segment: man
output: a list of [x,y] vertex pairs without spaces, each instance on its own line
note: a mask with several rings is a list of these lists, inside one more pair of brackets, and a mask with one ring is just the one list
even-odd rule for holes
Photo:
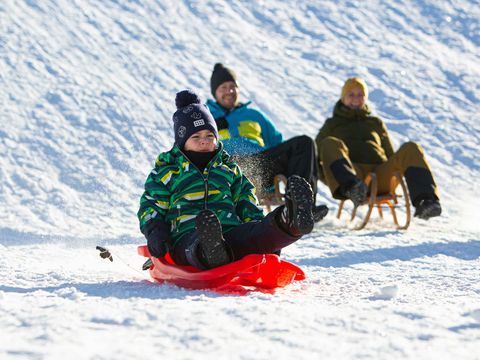
[[[284,174],[287,178],[293,175],[299,175],[309,182],[316,197],[318,168],[314,141],[307,136],[298,136],[286,141],[270,119],[260,111],[250,106],[252,102],[240,103],[239,98],[239,88],[235,72],[218,62],[214,67],[210,80],[211,92],[215,100],[208,100],[207,105],[216,120],[220,138],[224,145],[225,150],[230,154],[261,192],[271,191],[273,187],[273,179],[276,174]],[[327,206],[313,206],[312,210],[316,222],[320,220],[329,212]]]
[[354,77],[347,80],[343,86],[340,99],[336,104],[331,118],[327,119],[316,137],[319,163],[323,171],[323,181],[328,185],[334,198],[345,199],[351,199],[356,207],[366,200],[368,189],[362,180],[372,171],[377,175],[379,193],[389,192],[390,180],[394,172],[398,171],[404,176],[408,187],[412,203],[416,209],[414,216],[427,220],[432,217],[439,216],[441,212],[437,186],[427,162],[422,148],[414,142],[406,142],[395,153],[386,128],[381,119],[372,115],[367,103],[368,97],[368,89],[365,81],[358,77]]

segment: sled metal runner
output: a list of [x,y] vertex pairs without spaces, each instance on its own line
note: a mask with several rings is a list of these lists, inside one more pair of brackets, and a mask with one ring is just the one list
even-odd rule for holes
[[[371,173],[363,180],[369,189],[369,195],[367,199],[361,206],[367,205],[368,207],[365,216],[358,225],[353,228],[356,230],[363,229],[369,221],[374,207],[376,207],[379,215],[383,220],[383,213],[382,206],[388,206],[392,215],[394,223],[399,230],[404,230],[408,228],[411,220],[411,210],[408,191],[407,187],[400,173],[395,172],[391,179],[390,186],[390,192],[386,194],[378,194],[378,181],[375,173]],[[405,218],[404,222],[400,223],[399,222],[396,210],[401,204],[405,209]],[[339,207],[337,214],[339,220],[346,200],[340,200]],[[357,206],[352,211],[350,221],[354,220],[357,214]],[[396,193],[397,188],[401,189],[401,194]]]

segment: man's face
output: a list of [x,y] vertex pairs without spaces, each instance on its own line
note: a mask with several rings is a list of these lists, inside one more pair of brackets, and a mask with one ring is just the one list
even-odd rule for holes
[[184,146],[184,151],[206,152],[210,152],[214,151],[217,143],[217,140],[213,132],[209,130],[200,130],[189,137]]
[[351,90],[341,99],[343,104],[348,107],[352,109],[359,109],[363,107],[365,105],[366,99],[365,95],[364,95],[362,90],[360,87],[356,87]]
[[216,89],[215,94],[215,98],[218,103],[223,107],[227,109],[233,109],[238,103],[238,99],[239,89],[233,81],[228,81],[223,83]]

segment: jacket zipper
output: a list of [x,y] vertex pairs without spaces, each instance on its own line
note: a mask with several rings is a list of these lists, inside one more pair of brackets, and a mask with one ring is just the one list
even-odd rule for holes
[[220,152],[220,151],[213,157],[207,170],[207,176],[205,177],[198,167],[188,159],[188,157],[184,154],[182,150],[179,149],[180,153],[189,161],[190,165],[191,165],[199,172],[202,177],[204,181],[205,194],[204,195],[204,209],[207,210],[208,208],[208,175],[209,177],[210,170],[217,157]]

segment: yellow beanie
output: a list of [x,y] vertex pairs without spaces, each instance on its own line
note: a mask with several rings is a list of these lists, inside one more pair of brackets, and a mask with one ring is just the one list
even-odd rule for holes
[[364,80],[358,77],[354,77],[346,80],[346,81],[342,88],[341,94],[341,98],[343,99],[349,91],[353,90],[355,88],[360,88],[362,91],[364,95],[366,100],[368,99],[368,88]]

